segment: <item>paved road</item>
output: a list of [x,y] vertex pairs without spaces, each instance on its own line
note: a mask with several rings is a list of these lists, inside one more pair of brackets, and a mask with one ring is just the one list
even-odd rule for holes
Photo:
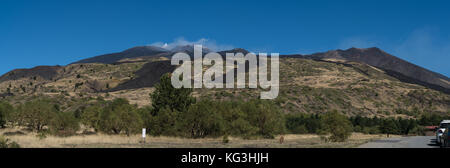
[[435,140],[435,136],[411,136],[413,137],[408,137],[390,138],[373,141],[359,146],[359,148],[438,148],[440,147],[436,145]]

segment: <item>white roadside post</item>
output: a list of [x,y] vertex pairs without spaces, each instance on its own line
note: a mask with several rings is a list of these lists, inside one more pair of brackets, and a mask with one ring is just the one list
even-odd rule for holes
[[146,128],[143,128],[142,130],[142,134],[143,142],[145,145],[146,133]]

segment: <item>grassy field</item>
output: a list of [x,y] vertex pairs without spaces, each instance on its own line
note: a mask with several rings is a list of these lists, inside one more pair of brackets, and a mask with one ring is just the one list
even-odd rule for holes
[[0,129],[0,134],[18,143],[23,148],[352,148],[376,139],[384,138],[386,135],[371,135],[355,133],[351,136],[347,142],[326,142],[320,136],[311,134],[295,135],[284,135],[284,144],[279,144],[279,136],[274,139],[265,139],[247,140],[239,138],[229,137],[229,143],[223,143],[221,138],[190,139],[170,137],[147,137],[145,144],[141,143],[141,139],[140,135],[127,136],[121,135],[106,135],[102,134],[88,135],[80,135],[68,137],[62,137],[48,136],[44,138],[40,138],[38,134],[22,131],[21,132],[25,134],[17,135],[7,135],[13,132],[17,133],[18,129]]

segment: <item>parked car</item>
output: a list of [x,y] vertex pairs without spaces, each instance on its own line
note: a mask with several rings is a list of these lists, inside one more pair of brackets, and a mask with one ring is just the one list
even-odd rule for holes
[[436,143],[438,144],[442,144],[442,138],[441,138],[446,130],[449,130],[447,129],[450,125],[450,120],[444,120],[440,123],[439,127],[436,132]]
[[442,141],[441,147],[448,148],[446,147],[450,147],[450,125],[448,125],[448,128],[447,126],[446,130],[441,137],[441,143]]

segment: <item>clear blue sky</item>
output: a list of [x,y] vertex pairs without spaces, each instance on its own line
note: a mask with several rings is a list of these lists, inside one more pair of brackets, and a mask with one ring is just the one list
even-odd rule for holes
[[305,54],[341,48],[375,46],[406,60],[450,77],[450,1],[417,1],[411,0],[397,1],[365,0],[352,1],[348,0],[274,1],[172,1],[168,0],[156,1],[111,0],[107,1],[83,0],[60,0],[56,1],[44,0],[2,0],[0,4],[0,75],[16,68],[28,68],[39,65],[65,65],[80,59],[107,53],[118,52],[134,46],[162,43],[176,43],[180,41],[196,41],[207,38],[209,44],[220,48],[241,47],[252,51],[277,52],[282,54],[299,53]]

